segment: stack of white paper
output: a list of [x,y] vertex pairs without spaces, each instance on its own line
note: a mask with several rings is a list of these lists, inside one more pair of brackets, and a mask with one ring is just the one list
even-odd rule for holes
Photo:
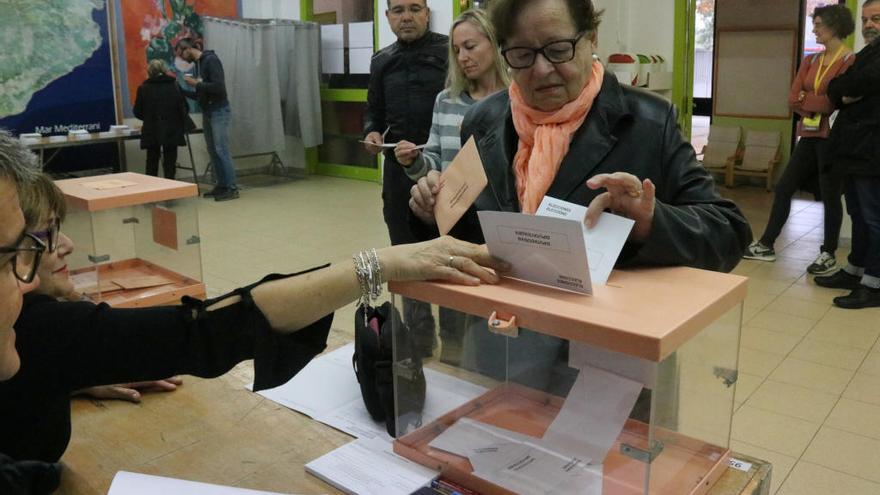
[[81,129],[73,129],[68,131],[68,135],[76,139],[89,139],[90,135],[87,130]]
[[115,475],[107,495],[151,495],[162,494],[185,495],[283,495],[278,493],[251,490],[242,488],[230,487],[156,476],[120,471]]
[[348,494],[361,495],[408,495],[431,482],[439,473],[403,458],[394,454],[390,443],[380,440],[361,439],[349,443],[305,465],[306,471]]

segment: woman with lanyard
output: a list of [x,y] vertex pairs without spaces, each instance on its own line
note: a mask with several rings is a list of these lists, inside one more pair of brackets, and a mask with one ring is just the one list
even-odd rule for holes
[[843,4],[816,8],[813,14],[813,30],[817,42],[825,46],[824,52],[806,56],[792,84],[789,100],[790,107],[801,117],[797,130],[799,140],[783,173],[777,184],[769,221],[762,236],[748,247],[744,258],[771,262],[776,260],[774,244],[789,216],[792,198],[799,187],[818,173],[820,192],[824,207],[824,240],[818,257],[806,270],[813,274],[827,274],[836,268],[835,252],[837,247],[843,212],[841,203],[842,181],[840,176],[832,173],[827,158],[828,137],[831,125],[830,114],[835,110],[826,93],[829,82],[848,68],[854,62],[854,56],[842,40],[854,31],[854,21],[851,13]]

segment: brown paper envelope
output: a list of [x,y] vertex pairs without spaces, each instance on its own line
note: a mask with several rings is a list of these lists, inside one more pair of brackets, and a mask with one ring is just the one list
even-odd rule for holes
[[176,213],[170,210],[160,207],[155,207],[151,209],[151,213],[153,232],[153,241],[158,244],[162,245],[174,250],[178,250],[177,222]]
[[473,137],[470,137],[466,143],[458,153],[448,168],[442,173],[441,178],[442,187],[435,199],[435,217],[440,233],[444,235],[448,233],[460,219],[486,186],[488,180]]
[[174,281],[166,277],[157,275],[147,275],[143,276],[118,276],[113,278],[113,282],[118,285],[127,290],[145,288],[169,284],[174,283]]
[[124,289],[122,287],[108,280],[102,280],[99,288],[98,284],[94,283],[88,285],[80,286],[75,285],[74,288],[79,292],[86,294],[107,293],[122,290]]

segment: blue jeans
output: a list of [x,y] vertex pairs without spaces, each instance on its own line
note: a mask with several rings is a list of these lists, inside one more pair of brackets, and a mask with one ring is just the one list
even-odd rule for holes
[[845,193],[847,208],[852,220],[852,249],[847,261],[854,266],[864,268],[867,276],[880,277],[880,176],[848,176],[846,180],[846,189]]
[[236,188],[236,179],[234,166],[229,148],[228,130],[231,117],[231,107],[227,104],[219,108],[203,112],[203,121],[204,135],[207,147],[217,180],[217,186],[232,189]]

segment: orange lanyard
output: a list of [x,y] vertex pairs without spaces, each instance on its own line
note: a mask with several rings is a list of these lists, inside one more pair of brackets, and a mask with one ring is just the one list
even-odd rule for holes
[[825,69],[823,70],[824,59],[825,57],[825,52],[822,53],[820,57],[819,64],[814,81],[814,93],[818,96],[818,91],[822,81],[827,73],[831,68],[834,64],[844,49],[844,45],[841,45]]

